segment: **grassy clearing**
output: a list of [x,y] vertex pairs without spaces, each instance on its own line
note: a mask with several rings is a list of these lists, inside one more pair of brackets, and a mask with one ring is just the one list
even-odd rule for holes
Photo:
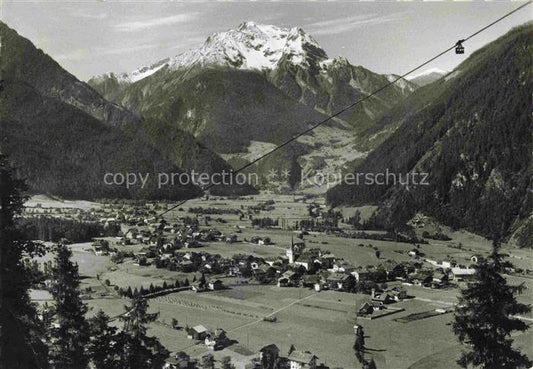
[[[446,349],[425,357],[408,367],[408,369],[444,368],[454,369],[458,369],[462,368],[455,362],[459,359],[461,351],[465,349],[462,345],[457,344]],[[527,333],[516,336],[514,346],[519,349],[530,357],[533,357],[533,333]]]
[[59,198],[55,198],[45,195],[34,195],[25,203],[25,207],[33,207],[38,206],[39,203],[42,208],[62,208],[83,209],[87,210],[89,209],[102,207],[103,206],[99,203],[83,200],[64,200]]
[[150,284],[157,285],[162,285],[165,281],[169,284],[173,284],[177,280],[183,281],[187,278],[191,283],[196,275],[195,273],[187,273],[175,272],[164,269],[159,269],[152,266],[139,266],[134,264],[132,260],[128,260],[123,263],[114,265],[113,270],[109,270],[101,274],[100,279],[102,280],[109,279],[112,285],[116,285],[122,288],[126,288],[130,286],[132,289],[141,287],[148,288]]

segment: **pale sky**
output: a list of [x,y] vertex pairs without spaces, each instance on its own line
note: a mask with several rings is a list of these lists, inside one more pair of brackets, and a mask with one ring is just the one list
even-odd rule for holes
[[[369,1],[289,2],[285,1],[267,2],[152,2],[148,1],[124,2],[85,1],[81,2],[25,2],[0,0],[0,15],[2,20],[51,56],[67,70],[83,80],[104,72],[128,72],[192,48],[199,47],[210,34],[234,28],[244,21],[250,21],[287,27],[301,27],[318,41],[330,57],[345,56],[353,65],[360,65],[379,73],[403,73],[513,9],[524,3],[520,1],[488,2],[395,2]],[[465,44],[465,56],[448,54],[426,67],[451,70],[478,48],[502,35],[513,27],[532,20],[532,6],[530,5]]]

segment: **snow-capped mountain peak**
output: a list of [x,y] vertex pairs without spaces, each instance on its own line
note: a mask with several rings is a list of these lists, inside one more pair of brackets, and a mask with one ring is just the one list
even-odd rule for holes
[[195,64],[202,65],[217,65],[228,66],[240,69],[253,69],[257,70],[274,69],[283,56],[287,57],[295,64],[306,64],[308,53],[315,48],[321,49],[317,42],[299,28],[282,28],[271,25],[257,24],[253,22],[244,22],[235,29],[210,35],[201,48],[191,50],[172,58],[170,64],[171,68],[189,67]]
[[236,29],[215,33],[208,37],[202,46],[196,49],[192,49],[175,56],[161,61],[147,67],[142,67],[131,73],[120,74],[115,76],[119,82],[126,82],[133,83],[150,75],[165,67],[173,69],[188,68],[195,66],[221,66],[247,70],[274,70],[281,60],[289,61],[293,64],[308,66],[311,61],[319,62],[327,59],[327,55],[317,42],[300,28],[283,28],[272,25],[258,24],[254,22],[243,22]]

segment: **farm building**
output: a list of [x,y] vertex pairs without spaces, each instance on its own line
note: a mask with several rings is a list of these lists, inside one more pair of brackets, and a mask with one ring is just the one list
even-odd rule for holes
[[277,282],[278,287],[288,287],[297,286],[299,282],[297,274],[291,271],[286,271],[288,272],[283,273],[281,277],[278,280],[278,284]]
[[333,271],[339,273],[351,273],[355,271],[355,270],[354,266],[350,263],[344,260],[337,260],[333,265]]
[[206,328],[202,325],[198,325],[190,329],[189,327],[187,330],[187,334],[189,339],[200,340],[204,340],[206,337],[208,333]]
[[451,272],[454,280],[458,281],[462,281],[469,280],[473,279],[475,274],[475,269],[467,268],[451,268]]
[[333,273],[327,277],[326,280],[326,285],[331,289],[337,290],[341,290],[348,286],[348,285],[353,283],[355,281],[355,277],[354,276],[350,274],[338,273]]
[[393,295],[385,292],[383,293],[378,293],[373,289],[372,288],[371,295],[371,300],[381,302],[385,304],[388,304],[396,302],[396,301]]
[[206,291],[206,286],[202,282],[198,281],[191,283],[191,287],[192,291],[197,292],[202,292]]
[[225,242],[229,244],[231,244],[237,242],[237,238],[238,239],[236,235],[230,235],[225,237]]
[[323,278],[319,275],[304,275],[302,278],[302,283],[304,287],[310,287],[314,288],[314,287],[317,283],[320,284],[323,282],[322,279]]
[[186,354],[182,352],[181,353],[177,353],[173,356],[167,359],[165,364],[162,369],[194,369],[196,366],[196,362],[190,358],[187,354]]
[[386,292],[392,295],[395,301],[400,301],[407,298],[408,297],[407,292],[404,288],[399,287],[395,287],[393,288],[386,291]]
[[272,344],[265,346],[259,350],[258,356],[258,360],[262,363],[264,360],[268,360],[272,362],[275,362],[279,357],[280,350],[279,349],[275,344]]
[[216,280],[208,282],[208,289],[211,290],[219,290],[224,289],[224,287],[223,283],[220,279],[216,279]]
[[310,351],[300,351],[295,349],[294,345],[291,345],[288,355],[288,360],[290,365],[290,369],[316,369],[317,365],[317,356],[313,355]]
[[357,282],[367,280],[370,273],[366,268],[358,268],[356,269],[349,274],[352,274],[354,276]]
[[229,340],[227,336],[226,331],[220,328],[217,328],[214,333],[206,335],[205,341],[204,341],[206,346],[210,348],[210,349],[217,350],[224,348],[229,342]]
[[372,305],[370,303],[366,302],[359,308],[357,315],[360,316],[370,315],[373,313],[374,309]]

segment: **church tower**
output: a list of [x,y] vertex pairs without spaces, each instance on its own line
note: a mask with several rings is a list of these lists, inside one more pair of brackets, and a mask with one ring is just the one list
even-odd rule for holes
[[286,256],[287,256],[289,260],[289,264],[293,264],[295,260],[295,258],[293,237],[291,234],[291,243],[290,248],[286,250]]

